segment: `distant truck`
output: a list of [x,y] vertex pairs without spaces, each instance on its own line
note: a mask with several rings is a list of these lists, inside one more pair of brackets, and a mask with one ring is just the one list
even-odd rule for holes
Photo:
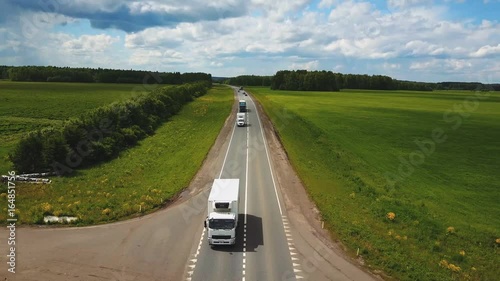
[[239,205],[239,179],[215,179],[213,183],[211,191],[208,198],[208,214],[204,224],[207,231],[207,234],[209,245],[234,245],[236,240],[236,229],[238,225]]
[[246,109],[246,101],[244,100],[239,100],[239,112],[244,112],[248,111]]
[[241,85],[239,89],[240,91],[244,89],[243,88]]
[[244,113],[237,113],[237,121],[236,119],[237,126],[241,127],[245,126],[246,122],[246,114]]

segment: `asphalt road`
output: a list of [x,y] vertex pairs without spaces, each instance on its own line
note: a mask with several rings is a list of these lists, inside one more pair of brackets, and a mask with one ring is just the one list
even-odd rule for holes
[[202,233],[199,248],[195,248],[185,280],[296,280],[296,273],[300,279],[300,264],[296,258],[292,259],[294,251],[288,244],[292,239],[286,224],[286,218],[282,213],[282,208],[271,169],[270,161],[264,139],[262,127],[254,104],[250,97],[237,94],[237,98],[247,100],[247,126],[234,128],[227,153],[219,178],[240,178],[240,209],[240,224],[237,234],[237,243],[233,246],[225,246],[211,247],[208,243],[205,232]]
[[[16,228],[16,274],[8,272],[7,260],[9,231],[5,228],[0,229],[0,280],[51,281],[80,280],[84,281],[103,280],[126,281],[171,280],[273,280],[375,280],[371,276],[350,262],[339,252],[334,250],[312,227],[311,220],[304,217],[306,210],[294,205],[290,194],[281,193],[285,178],[297,182],[295,172],[276,168],[277,159],[270,161],[278,148],[270,151],[263,134],[261,123],[254,104],[250,97],[245,97],[248,108],[248,127],[236,127],[232,118],[222,132],[190,186],[173,205],[143,217],[105,225],[77,228],[26,227]],[[207,242],[203,224],[206,213],[207,199],[213,178],[240,178],[240,222],[236,246],[211,248]],[[299,186],[293,193],[304,193],[303,188]],[[244,97],[235,91],[236,99]],[[310,203],[305,203],[306,208],[310,208]],[[300,198],[308,198],[305,194]]]

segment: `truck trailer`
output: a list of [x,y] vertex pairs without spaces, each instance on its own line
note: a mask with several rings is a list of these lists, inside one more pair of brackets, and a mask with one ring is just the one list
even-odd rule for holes
[[246,109],[246,101],[244,100],[239,100],[239,112],[244,112],[248,111]]
[[208,210],[207,217],[204,223],[205,229],[206,227],[209,245],[234,245],[236,241],[236,229],[238,224],[239,206],[239,179],[215,179],[212,186],[208,199]]

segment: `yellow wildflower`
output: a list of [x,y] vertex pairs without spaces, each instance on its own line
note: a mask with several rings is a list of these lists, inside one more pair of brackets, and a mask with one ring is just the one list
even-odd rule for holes
[[447,261],[445,260],[441,260],[439,263],[440,266],[443,267],[448,268],[449,265]]
[[454,272],[457,272],[461,271],[461,268],[457,266],[453,265],[455,264],[450,264],[449,263],[448,268]]
[[104,215],[109,215],[107,214],[111,213],[111,209],[107,208],[103,210],[102,213]]
[[52,205],[47,202],[43,203],[42,202],[41,207],[43,212],[48,212],[52,211]]
[[447,228],[447,233],[455,233],[455,228],[451,226]]
[[395,213],[391,212],[387,213],[386,217],[390,220],[392,220],[390,221],[394,220],[396,216]]
[[466,251],[462,250],[458,253],[462,256],[465,256],[465,252]]

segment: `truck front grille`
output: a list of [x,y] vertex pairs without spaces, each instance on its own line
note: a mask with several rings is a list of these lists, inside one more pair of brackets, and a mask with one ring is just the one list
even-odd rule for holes
[[229,235],[214,235],[213,234],[212,239],[231,239],[231,236]]

